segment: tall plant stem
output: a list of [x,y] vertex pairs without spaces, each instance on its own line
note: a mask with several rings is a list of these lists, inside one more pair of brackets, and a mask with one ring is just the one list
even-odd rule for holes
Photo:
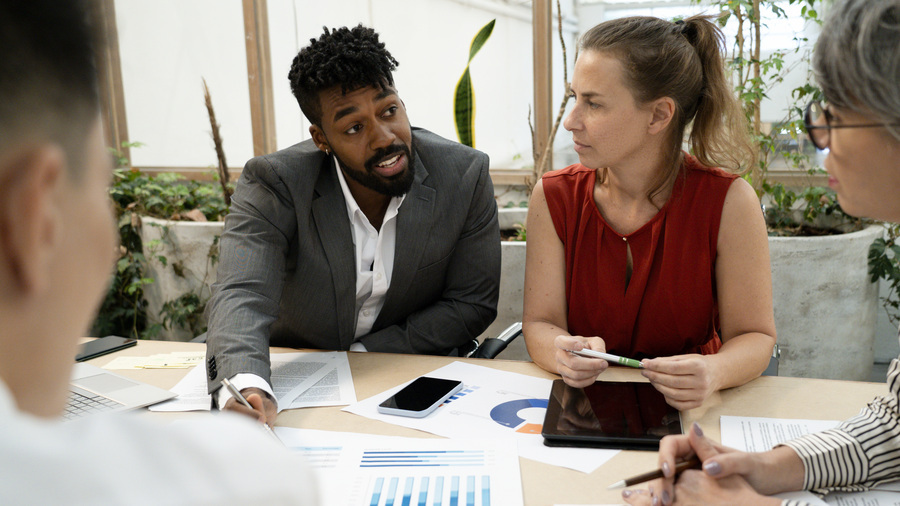
[[217,170],[223,194],[223,198],[226,206],[230,206],[231,190],[228,188],[229,176],[230,178],[218,125],[213,107],[209,90],[204,77],[203,82],[205,104],[207,109],[212,131],[212,135],[218,162]]

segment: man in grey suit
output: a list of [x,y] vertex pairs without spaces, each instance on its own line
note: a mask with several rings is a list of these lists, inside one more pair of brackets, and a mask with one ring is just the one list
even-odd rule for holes
[[[218,278],[209,307],[207,367],[209,386],[220,407],[241,412],[273,424],[276,411],[270,380],[269,346],[447,355],[472,342],[495,319],[499,283],[500,251],[497,215],[487,155],[410,125],[405,108],[394,87],[392,73],[397,64],[373,30],[361,26],[326,31],[296,55],[289,76],[292,90],[309,122],[312,139],[248,162],[237,185],[222,239]],[[219,384],[229,377],[254,408],[242,407]]]

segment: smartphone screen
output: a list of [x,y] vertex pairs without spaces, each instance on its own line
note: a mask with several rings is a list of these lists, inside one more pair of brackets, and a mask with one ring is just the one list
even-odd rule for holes
[[76,362],[88,360],[132,346],[136,345],[136,339],[117,336],[107,336],[105,337],[96,339],[83,344],[79,352],[75,358]]
[[418,378],[391,397],[379,404],[378,411],[383,413],[416,417],[426,416],[443,402],[461,389],[463,385],[462,381],[423,376]]

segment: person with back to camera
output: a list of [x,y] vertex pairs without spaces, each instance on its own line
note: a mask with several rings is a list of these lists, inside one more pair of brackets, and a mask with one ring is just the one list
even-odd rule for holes
[[[900,32],[900,0],[837,0],[831,7],[814,49],[813,65],[816,79],[824,95],[825,103],[813,102],[807,107],[806,127],[816,148],[829,150],[824,165],[829,175],[828,184],[837,194],[840,205],[850,215],[900,222]],[[648,489],[622,491],[629,504],[779,504],[795,506],[801,502],[762,496],[797,490],[865,490],[881,483],[900,479],[900,359],[894,359],[886,376],[889,394],[875,399],[857,415],[834,429],[804,436],[765,452],[747,453],[724,447],[704,437],[696,423],[687,435],[665,437],[660,445],[659,464],[669,478],[653,483]],[[695,454],[703,461],[702,469],[683,472],[675,483],[671,472],[677,460],[686,459]]]
[[[529,354],[543,369],[560,374],[567,384],[581,388],[593,382],[609,366],[605,360],[571,354],[585,348],[643,360],[643,375],[679,410],[695,408],[716,390],[741,385],[759,376],[767,366],[775,340],[767,232],[758,199],[750,185],[734,173],[716,167],[747,168],[756,160],[723,67],[724,35],[709,17],[696,16],[675,23],[651,17],[618,18],[596,26],[583,35],[570,87],[575,103],[563,126],[571,132],[580,163],[545,175],[534,189],[529,207],[523,328]],[[691,154],[682,151],[682,141],[688,124]]]
[[116,250],[116,234],[108,190],[113,168],[104,141],[92,47],[93,32],[87,22],[86,2],[74,0],[3,0],[0,4],[0,323],[0,505],[76,505],[317,504],[315,483],[300,459],[266,435],[262,427],[235,415],[209,416],[196,427],[161,426],[134,416],[112,414],[62,421],[70,378],[80,338],[86,332],[107,290]]

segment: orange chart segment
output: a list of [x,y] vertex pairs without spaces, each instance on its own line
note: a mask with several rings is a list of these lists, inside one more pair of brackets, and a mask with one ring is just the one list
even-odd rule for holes
[[542,430],[542,424],[527,423],[516,430],[516,432],[528,434],[541,434]]

